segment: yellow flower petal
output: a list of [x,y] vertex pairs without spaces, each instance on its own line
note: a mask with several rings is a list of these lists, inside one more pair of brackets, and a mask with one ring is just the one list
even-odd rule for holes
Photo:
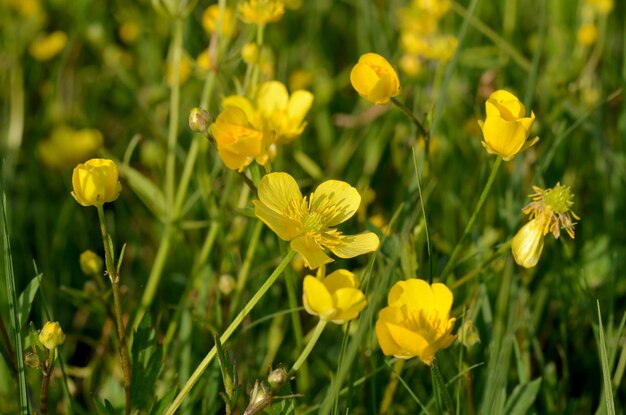
[[[335,237],[333,243],[326,246],[337,256],[341,258],[352,258],[367,253],[375,251],[378,247],[380,242],[378,236],[371,232],[354,235],[342,235],[338,237]],[[324,244],[325,240],[322,240],[322,244]]]
[[327,276],[324,280],[324,284],[331,293],[336,291],[342,288],[357,288],[358,284],[355,277],[353,273],[344,269],[340,269],[333,272]]
[[416,356],[426,363],[432,362],[433,353],[426,353],[429,346],[429,343],[418,333],[399,325],[387,323],[386,327],[391,337],[398,346],[400,350],[400,354],[394,356],[401,358]]
[[353,68],[350,75],[350,81],[354,88],[360,96],[367,98],[370,92],[374,85],[378,82],[379,78],[376,72],[369,66],[365,64],[357,63]]
[[265,114],[271,114],[272,112],[285,110],[287,108],[287,104],[289,100],[289,95],[285,85],[277,81],[270,81],[262,84],[257,95],[257,106],[260,111]]
[[297,183],[293,177],[286,173],[280,172],[265,174],[260,183],[258,189],[258,197],[261,202],[277,213],[285,215],[290,212],[295,208],[299,208],[302,202],[303,198]]
[[310,197],[310,211],[319,214],[324,224],[330,227],[341,223],[352,217],[357,211],[361,201],[361,198],[357,190],[346,182],[334,180],[328,180],[319,185]]
[[511,243],[511,249],[515,262],[519,265],[525,268],[531,268],[537,265],[541,255],[544,244],[544,233],[543,235],[544,223],[539,216],[523,226],[514,237]]
[[277,212],[261,202],[255,199],[253,203],[255,207],[255,215],[283,240],[289,241],[297,237],[302,231],[302,225],[297,221]]
[[500,118],[488,117],[485,121],[482,127],[486,145],[494,152],[502,157],[505,161],[509,160],[520,151],[526,139],[527,135],[526,131],[522,125],[516,122],[506,121]]
[[365,307],[367,303],[364,293],[360,290],[356,288],[341,288],[333,293],[333,300],[338,313],[331,318],[334,323],[341,324],[352,319],[356,318]]
[[291,96],[287,105],[287,112],[290,118],[302,121],[310,109],[312,105],[314,98],[313,94],[311,92],[303,90],[296,90]]
[[333,262],[333,259],[326,255],[320,246],[311,235],[306,234],[293,239],[290,243],[290,247],[295,251],[301,255],[305,262],[305,265],[310,269],[315,269],[327,263]]
[[303,304],[306,311],[310,314],[324,317],[334,310],[334,304],[331,295],[323,282],[312,276],[305,276],[303,283]]
[[434,308],[438,314],[440,319],[447,319],[449,316],[453,301],[453,295],[451,291],[445,284],[439,283],[434,283],[431,287],[433,295],[433,304]]

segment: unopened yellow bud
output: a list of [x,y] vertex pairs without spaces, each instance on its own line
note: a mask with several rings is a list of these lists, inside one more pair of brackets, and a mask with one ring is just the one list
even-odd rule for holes
[[58,55],[66,46],[68,39],[67,35],[61,31],[56,31],[48,35],[39,37],[33,41],[29,48],[29,52],[37,61],[47,61]]
[[236,287],[236,282],[233,276],[228,274],[224,274],[219,277],[218,283],[218,287],[223,296],[229,296]]
[[65,340],[65,335],[62,330],[60,324],[57,322],[53,322],[47,321],[39,333],[39,340],[46,349],[52,350],[63,344]]
[[81,269],[84,274],[89,276],[93,276],[100,275],[102,272],[103,262],[100,256],[99,256],[94,252],[90,250],[87,250],[80,254],[79,260]]
[[83,164],[80,164],[74,169],[72,177],[73,190],[72,195],[78,203],[84,206],[101,206],[105,203],[111,202],[117,199],[121,190],[121,185],[118,179],[119,175],[117,165],[112,160],[104,159],[91,159]]

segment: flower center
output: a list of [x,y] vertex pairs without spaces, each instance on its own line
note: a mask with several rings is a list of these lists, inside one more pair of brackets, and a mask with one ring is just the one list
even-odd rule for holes
[[562,186],[558,182],[555,187],[551,189],[547,189],[544,194],[544,203],[552,208],[553,211],[558,214],[563,214],[568,212],[573,204],[573,195],[570,190],[570,186]]

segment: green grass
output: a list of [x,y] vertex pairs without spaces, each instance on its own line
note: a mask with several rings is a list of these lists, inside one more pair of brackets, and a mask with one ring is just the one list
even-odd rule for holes
[[[348,235],[373,230],[383,242],[375,253],[328,264],[328,272],[344,267],[356,273],[369,303],[357,319],[344,325],[327,324],[308,358],[289,384],[276,391],[269,413],[376,414],[382,410],[390,415],[443,412],[447,406],[441,388],[446,387],[456,414],[623,413],[626,391],[623,381],[626,364],[623,330],[626,319],[626,234],[626,111],[623,88],[626,83],[626,4],[617,0],[608,16],[596,15],[597,41],[586,47],[576,41],[586,1],[551,0],[452,1],[437,30],[458,37],[458,47],[447,62],[427,61],[415,78],[401,71],[401,9],[412,1],[310,0],[263,29],[262,67],[247,69],[239,54],[244,44],[259,41],[257,27],[238,22],[234,38],[214,37],[215,71],[203,72],[196,66],[181,85],[166,83],[167,59],[173,59],[174,74],[211,45],[211,36],[202,29],[202,13],[212,2],[157,1],[151,2],[43,1],[38,15],[25,15],[7,0],[0,7],[0,138],[3,200],[0,310],[0,413],[35,413],[40,406],[41,372],[24,365],[24,355],[31,350],[29,325],[39,330],[48,319],[58,320],[67,336],[49,386],[48,405],[51,413],[123,413],[124,393],[111,287],[107,278],[83,275],[78,255],[89,248],[104,257],[96,209],[82,207],[71,197],[73,161],[57,169],[46,166],[37,148],[60,125],[101,130],[105,144],[91,156],[111,158],[118,163],[123,189],[118,200],[103,207],[117,257],[126,244],[120,266],[122,307],[134,367],[133,403],[143,413],[166,413],[178,394],[181,414],[225,412],[223,378],[237,370],[238,401],[230,404],[243,414],[255,381],[266,379],[271,367],[293,367],[319,320],[302,308],[302,278],[313,273],[296,260],[281,270],[290,246],[254,217],[254,192],[237,172],[227,169],[206,135],[190,131],[186,117],[194,106],[206,109],[216,119],[222,97],[243,92],[255,78],[292,83],[295,72],[306,71],[304,87],[316,96],[301,137],[279,147],[270,169],[291,173],[306,196],[326,179],[344,180],[357,188],[362,197],[361,210],[339,228]],[[481,341],[467,348],[459,341],[436,355],[442,382],[417,358],[401,364],[381,352],[374,327],[393,283],[412,277],[446,283],[454,292],[455,333],[464,321],[472,322]],[[547,236],[539,265],[529,270],[516,265],[510,253],[510,241],[526,220],[521,212],[534,186],[553,187],[557,182],[572,187],[577,238]],[[531,133],[541,141],[506,163],[484,151],[477,121],[484,119],[487,93],[500,88],[513,92],[537,117]],[[375,106],[359,96],[350,84],[350,71],[362,53],[379,52],[399,71],[402,92],[397,98],[429,132],[428,150],[418,125],[394,105]],[[70,39],[60,53],[44,63],[28,52],[36,35],[62,29]],[[267,170],[253,163],[243,172],[256,186]],[[152,5],[181,6],[181,15],[175,18]],[[119,32],[129,21],[139,30],[134,40]],[[222,336],[220,362],[213,358],[214,336]],[[236,9],[237,0],[220,0],[220,6]],[[489,177],[492,186],[479,202]],[[263,288],[270,274],[277,281]]]

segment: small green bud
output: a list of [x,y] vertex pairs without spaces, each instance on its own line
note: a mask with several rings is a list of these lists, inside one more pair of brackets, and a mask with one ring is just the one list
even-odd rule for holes
[[243,415],[254,415],[261,414],[264,409],[271,404],[272,398],[270,391],[268,386],[263,383],[256,380],[254,387],[250,395],[250,401]]
[[287,380],[287,371],[283,367],[279,367],[279,368],[272,370],[268,376],[267,380],[269,384],[273,391],[280,389],[284,385]]
[[24,359],[25,365],[30,368],[34,368],[35,369],[40,367],[40,359],[38,354],[36,353],[30,352],[26,352]]
[[226,296],[226,297],[230,295],[235,288],[236,282],[232,275],[224,274],[219,277],[218,283],[218,287],[222,295]]
[[189,118],[189,126],[192,131],[201,133],[206,132],[210,124],[212,119],[210,114],[208,111],[195,107],[190,111]]

